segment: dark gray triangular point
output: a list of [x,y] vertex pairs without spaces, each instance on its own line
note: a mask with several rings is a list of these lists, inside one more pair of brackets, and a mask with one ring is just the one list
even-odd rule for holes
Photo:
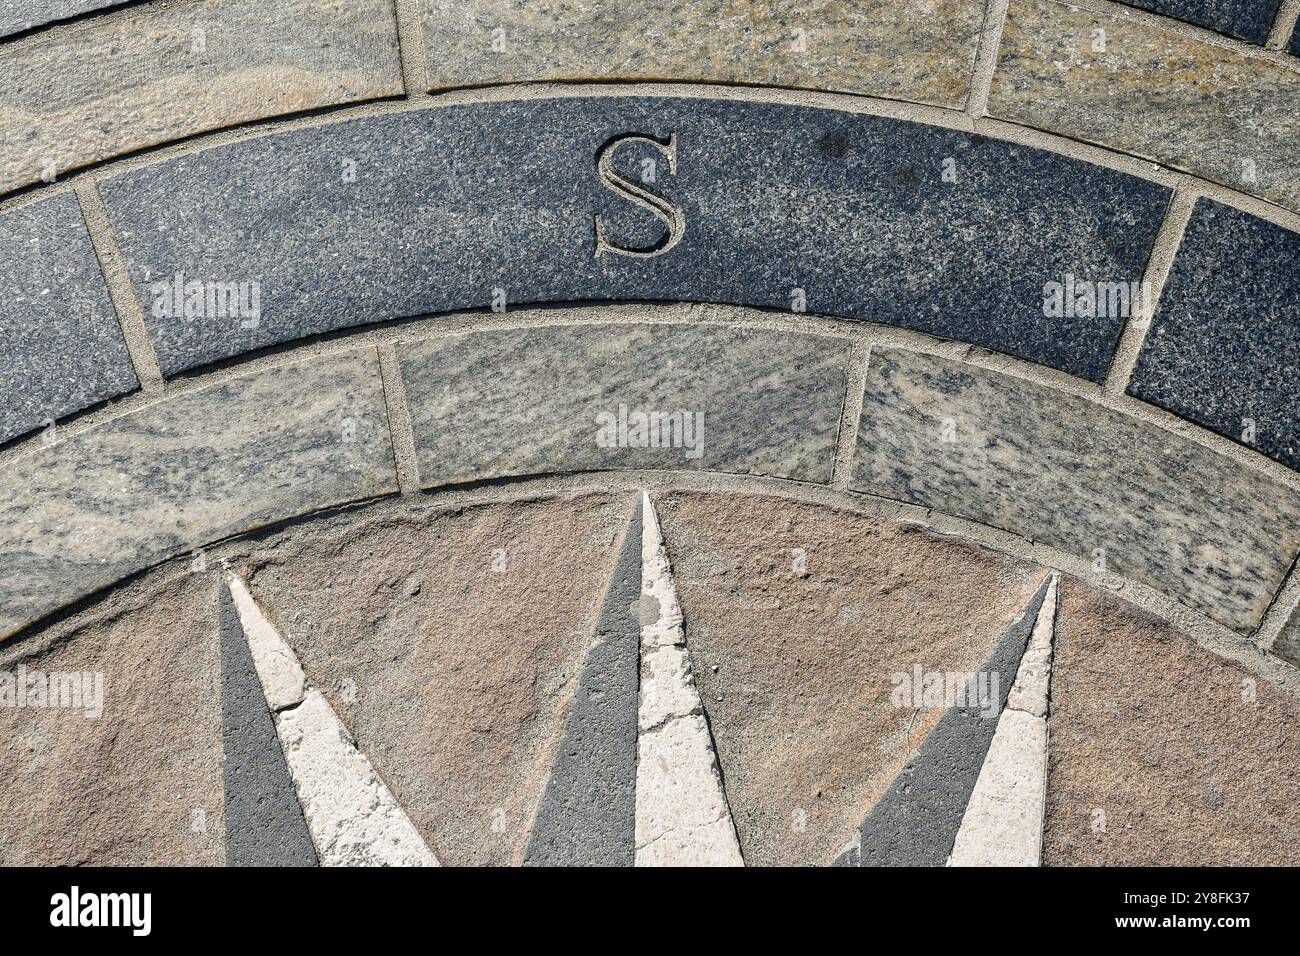
[[220,588],[220,615],[222,694],[222,730],[224,757],[224,812],[227,841],[227,866],[316,866],[320,864],[285,761],[284,755],[240,619],[224,581]]
[[523,860],[524,865],[543,866],[591,865],[633,866],[635,855],[635,799],[639,689],[640,624],[638,610],[642,581],[642,506],[640,494],[624,537],[617,564],[603,603],[595,642],[584,662],[575,698],[568,714],[552,772],[538,810]]
[[[1025,652],[1050,584],[1049,577],[1001,637],[981,673],[999,675],[996,714],[985,717],[979,705],[949,707],[860,826],[860,839],[834,862],[839,866],[945,866]],[[967,702],[977,699],[968,692]]]

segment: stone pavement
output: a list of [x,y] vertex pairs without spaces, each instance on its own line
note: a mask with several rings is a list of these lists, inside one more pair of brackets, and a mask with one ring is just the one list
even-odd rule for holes
[[911,0],[903,2],[514,0],[14,0],[0,15],[0,776],[10,811],[0,825],[0,864],[461,865],[1078,865],[1299,863],[1300,831],[1300,25],[1298,0]]

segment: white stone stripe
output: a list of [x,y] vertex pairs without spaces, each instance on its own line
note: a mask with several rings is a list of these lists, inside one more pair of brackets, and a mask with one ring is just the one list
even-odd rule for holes
[[948,864],[952,866],[1039,866],[1046,795],[1048,732],[1047,722],[1058,578],[1053,576],[1012,688],[964,816]]
[[641,662],[635,838],[636,866],[744,866],[743,859],[723,787],[712,740],[693,678],[680,606],[655,512],[648,495],[643,493],[641,634]]
[[322,866],[438,866],[438,861],[410,820],[319,691],[312,689],[292,649],[261,611],[238,576],[229,575],[228,582],[274,720],[294,786]]

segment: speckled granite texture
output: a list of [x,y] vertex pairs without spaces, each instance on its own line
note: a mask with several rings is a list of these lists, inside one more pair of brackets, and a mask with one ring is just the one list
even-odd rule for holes
[[1189,441],[1072,396],[1024,380],[924,355],[896,350],[875,350],[871,356],[853,479],[854,488],[919,504],[1001,528],[1104,565],[1105,570],[1140,580],[1246,634],[1258,623],[1300,548],[1300,494]]
[[396,476],[376,355],[368,350],[266,370],[192,392],[111,421],[0,469],[0,638],[74,600],[162,560],[238,532],[333,505],[396,492]]
[[1262,45],[1268,38],[1280,4],[1279,0],[1121,0],[1126,4]]
[[[404,347],[399,351],[413,423],[422,484],[426,487],[522,475],[620,468],[699,469],[829,482],[848,377],[849,349],[844,339],[705,325],[584,325],[470,333]],[[667,423],[653,440],[634,415],[678,415],[676,431]]]
[[[0,48],[0,193],[40,181],[43,177],[201,132],[255,120],[403,92],[395,20],[389,0],[192,0],[182,3],[149,3],[43,31]],[[209,210],[205,217],[220,221],[221,215]]]
[[[987,112],[998,117],[1148,158],[1300,210],[1300,63],[1293,69],[1246,56],[1217,44],[1191,39],[1112,15],[1093,13],[1049,0],[1011,0]],[[1104,52],[1096,52],[1098,29],[1105,31]]]
[[139,386],[76,197],[68,194],[26,206],[0,215],[0,444],[66,415],[135,390]]
[[1300,236],[1233,208],[1202,199],[1195,209],[1160,302],[1159,310],[1145,341],[1128,392],[1250,446],[1294,468],[1300,468],[1300,244]]
[[768,85],[869,94],[959,108],[965,104],[985,7],[979,0],[883,0],[868,5],[850,0],[705,0],[641,0],[633,4],[610,0],[423,0],[430,87],[435,89],[528,81],[632,79],[694,81]]
[[60,20],[98,11],[118,4],[124,0],[5,0],[4,8],[0,12],[0,38]]
[[[545,302],[628,300],[710,301],[844,316],[903,326],[986,346],[1100,379],[1122,328],[1122,318],[1046,319],[1043,286],[1071,275],[1098,280],[1137,281],[1166,206],[1167,189],[1053,154],[944,129],[823,109],[684,98],[605,97],[552,99],[456,106],[365,118],[235,143],[109,178],[102,189],[166,373],[171,374],[271,344],[390,317]],[[156,317],[151,283],[179,273],[189,278],[260,281],[262,316],[257,328]],[[651,249],[669,237],[659,218],[602,182],[596,160],[612,139],[632,133],[675,141],[676,173],[662,148],[630,140],[606,155],[619,175],[654,177],[649,187],[685,218],[678,243],[652,259],[596,252],[595,217],[600,216],[609,241],[628,249]]]

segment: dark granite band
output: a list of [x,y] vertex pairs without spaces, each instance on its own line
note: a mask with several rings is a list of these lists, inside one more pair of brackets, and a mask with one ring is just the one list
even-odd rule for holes
[[[366,323],[414,315],[540,303],[635,300],[717,302],[862,319],[970,342],[1099,381],[1123,327],[1123,316],[1047,316],[1044,286],[1072,281],[1135,283],[1140,279],[1170,194],[1164,187],[1059,155],[947,129],[826,109],[690,98],[598,97],[473,104],[369,117],[230,144],[110,178],[101,187],[164,371],[169,376],[264,347]],[[213,285],[231,291],[244,309],[211,308]]]

